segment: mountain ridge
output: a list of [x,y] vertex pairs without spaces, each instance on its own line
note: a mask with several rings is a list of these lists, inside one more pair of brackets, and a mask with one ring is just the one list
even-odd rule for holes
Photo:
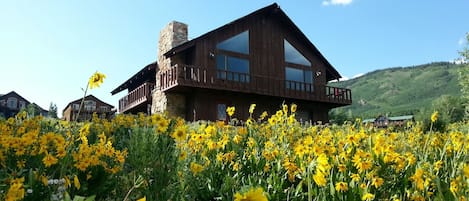
[[330,85],[352,89],[352,105],[332,110],[333,112],[342,111],[346,111],[353,114],[354,117],[367,118],[373,118],[379,115],[387,115],[391,116],[406,115],[415,115],[425,110],[431,110],[433,101],[444,95],[455,96],[459,96],[460,88],[458,81],[458,71],[467,65],[463,64],[456,64],[448,62],[430,62],[432,63],[403,67],[393,67],[375,70],[353,79],[330,83]]

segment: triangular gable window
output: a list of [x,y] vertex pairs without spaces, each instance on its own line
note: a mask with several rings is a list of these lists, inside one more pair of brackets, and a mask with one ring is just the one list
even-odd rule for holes
[[233,37],[232,37],[217,44],[216,48],[219,49],[229,51],[236,52],[244,54],[249,54],[249,31],[245,31]]
[[304,65],[307,66],[311,66],[311,62],[307,59],[295,48],[286,40],[284,39],[285,62],[296,64]]

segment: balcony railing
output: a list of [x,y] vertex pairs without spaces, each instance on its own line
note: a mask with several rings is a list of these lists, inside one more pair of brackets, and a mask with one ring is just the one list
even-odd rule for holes
[[145,82],[145,83],[135,89],[131,91],[125,96],[119,100],[119,112],[123,113],[141,104],[151,100],[151,91],[154,89],[155,85],[154,83]]
[[231,72],[222,70],[211,71],[205,68],[201,68],[187,65],[175,65],[172,68],[159,72],[159,80],[160,90],[165,91],[170,90],[178,86],[194,87],[234,91],[289,98],[293,98],[307,100],[333,103],[347,105],[352,103],[352,97],[350,89],[334,87],[323,85],[292,81],[288,80],[262,76],[252,75],[244,73]]

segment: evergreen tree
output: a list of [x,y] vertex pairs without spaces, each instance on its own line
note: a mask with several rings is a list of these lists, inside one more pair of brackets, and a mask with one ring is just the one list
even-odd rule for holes
[[48,116],[52,118],[58,118],[57,113],[57,108],[56,104],[55,104],[51,102],[49,107]]

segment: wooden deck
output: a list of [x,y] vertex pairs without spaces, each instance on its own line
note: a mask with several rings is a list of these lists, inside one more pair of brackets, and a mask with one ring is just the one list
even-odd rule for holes
[[340,105],[348,105],[352,103],[352,95],[350,89],[334,87],[323,85],[316,85],[307,83],[290,81],[283,79],[259,76],[241,73],[231,72],[220,70],[212,72],[205,68],[185,65],[176,65],[171,68],[160,72],[159,73],[160,90],[164,91],[173,90],[178,87],[192,87],[232,91],[239,92],[281,97],[299,99],[313,101],[332,103]]
[[138,106],[143,103],[148,103],[146,102],[151,101],[151,91],[154,89],[155,85],[154,83],[146,82],[130,92],[125,96],[119,100],[119,112],[122,113],[126,112],[131,109]]

